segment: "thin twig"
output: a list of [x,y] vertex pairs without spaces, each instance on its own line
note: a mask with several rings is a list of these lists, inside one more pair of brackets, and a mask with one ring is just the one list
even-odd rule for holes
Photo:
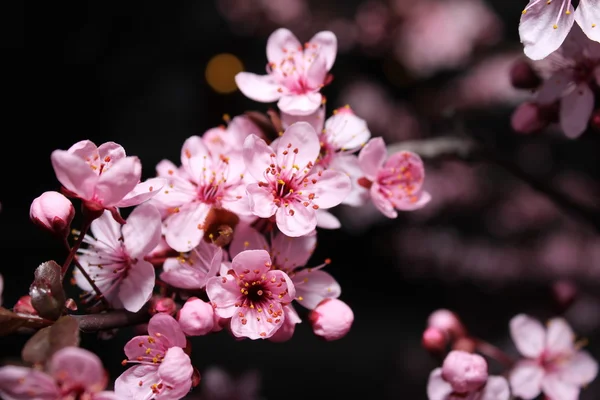
[[63,278],[73,260],[77,251],[81,245],[88,230],[91,224],[91,223],[87,221],[82,224],[82,228],[80,233],[72,248],[70,247],[65,237],[65,242],[69,251],[69,253],[62,267],[62,273]]
[[134,313],[124,310],[115,310],[96,314],[82,315],[70,315],[78,320],[80,329],[84,332],[94,332],[119,328],[141,324],[147,322],[151,316],[146,306],[136,313]]

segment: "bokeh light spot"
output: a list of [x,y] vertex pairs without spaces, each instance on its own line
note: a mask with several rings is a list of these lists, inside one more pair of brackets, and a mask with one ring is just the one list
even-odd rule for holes
[[233,92],[238,88],[235,82],[235,75],[245,69],[242,63],[235,55],[228,53],[220,53],[211,58],[206,67],[205,74],[206,80],[213,90],[219,93],[225,94]]

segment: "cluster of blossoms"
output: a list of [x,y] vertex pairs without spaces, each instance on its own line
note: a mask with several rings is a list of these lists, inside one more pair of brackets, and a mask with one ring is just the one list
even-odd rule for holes
[[[179,166],[165,159],[156,166],[157,177],[141,182],[141,163],[137,157],[128,156],[120,145],[110,142],[98,146],[86,139],[65,150],[55,150],[50,158],[63,192],[46,192],[31,204],[31,220],[59,236],[71,253],[58,273],[64,279],[72,262],[76,263],[72,281],[83,291],[82,304],[102,311],[117,310],[154,315],[148,324],[148,335],[135,337],[125,347],[125,364],[136,364],[116,379],[114,397],[130,399],[178,399],[186,395],[198,379],[190,360],[187,336],[200,336],[226,329],[236,338],[267,339],[276,342],[289,340],[301,318],[293,305],[294,301],[308,310],[307,317],[316,335],[328,341],[345,337],[355,319],[351,308],[339,299],[341,287],[325,269],[330,259],[316,266],[309,261],[317,244],[317,228],[336,229],[342,224],[329,210],[340,204],[359,207],[370,201],[386,216],[395,219],[398,210],[409,211],[423,207],[431,197],[423,190],[424,164],[417,154],[406,151],[388,155],[382,138],[372,138],[365,122],[347,106],[338,109],[326,120],[325,102],[319,90],[333,79],[329,73],[336,58],[337,38],[330,32],[320,32],[303,46],[290,31],[281,28],[273,33],[267,43],[268,75],[260,76],[244,72],[235,77],[241,91],[254,100],[266,102],[278,101],[280,112],[271,120],[273,137],[247,114],[226,121],[229,125],[208,130],[203,136],[191,136],[183,144]],[[81,364],[93,365],[94,372],[83,382],[74,371],[49,372],[48,385],[39,388],[26,367],[0,369],[0,390],[7,398],[19,398],[19,394],[55,390],[65,399],[73,393],[84,393],[92,398],[107,398],[97,381],[98,361],[79,349]],[[39,310],[40,289],[34,284],[30,292],[30,315],[54,319],[77,307],[73,299],[58,298],[56,289],[42,291],[58,304],[53,313]],[[81,200],[83,224],[72,247],[67,240],[76,211],[68,197]],[[120,209],[136,206],[124,219]]]
[[511,79],[515,87],[534,91],[533,99],[519,106],[515,111],[512,118],[512,125],[515,131],[527,134],[537,132],[557,121],[565,135],[570,138],[576,138],[585,132],[588,127],[600,128],[600,109],[597,105],[600,94],[600,25],[600,3],[595,0],[581,0],[575,11],[570,0],[556,0],[550,1],[532,0],[523,12],[519,30],[525,53],[533,61],[532,65],[520,61],[513,67]]
[[[445,357],[441,368],[434,369],[430,374],[427,389],[428,399],[433,400],[447,400],[459,398],[478,400],[509,400],[512,396],[526,400],[532,400],[543,394],[547,399],[558,400],[578,400],[581,389],[594,380],[598,373],[598,364],[589,353],[580,349],[585,345],[585,341],[575,341],[575,335],[566,321],[559,317],[548,320],[546,328],[537,320],[525,314],[519,314],[512,318],[509,325],[511,337],[522,358],[516,361],[496,347],[480,339],[470,335],[456,314],[448,310],[443,309],[433,312],[429,317],[427,327],[423,333],[422,344],[431,353]],[[488,367],[486,359],[478,352],[506,366],[505,376],[488,376]]]

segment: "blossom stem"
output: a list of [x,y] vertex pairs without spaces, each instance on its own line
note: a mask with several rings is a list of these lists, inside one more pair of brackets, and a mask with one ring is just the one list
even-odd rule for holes
[[69,251],[69,253],[62,267],[61,272],[63,277],[64,277],[68,269],[74,258],[77,251],[83,242],[85,235],[90,227],[91,223],[86,221],[82,224],[82,228],[77,239],[72,247],[70,247],[66,238],[64,242],[66,246]]
[[78,320],[80,329],[85,332],[94,332],[136,325],[146,322],[150,319],[151,315],[148,311],[147,307],[143,307],[140,311],[134,313],[124,310],[114,310],[102,313],[83,315],[71,315]]
[[515,362],[514,360],[499,348],[483,340],[479,339],[474,339],[476,344],[476,349],[481,353],[491,358],[496,360],[508,368],[512,368]]

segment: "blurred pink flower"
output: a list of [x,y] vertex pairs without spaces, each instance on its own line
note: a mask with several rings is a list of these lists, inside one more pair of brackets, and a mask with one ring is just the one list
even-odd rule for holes
[[247,72],[241,72],[236,75],[235,79],[240,91],[250,99],[261,102],[272,102],[278,100],[279,109],[289,114],[302,115],[307,115],[315,112],[322,102],[322,97],[319,91],[324,85],[328,84],[331,78],[328,72],[332,67],[335,61],[337,49],[337,38],[332,32],[326,31],[319,32],[303,46],[290,30],[280,28],[271,34],[267,43],[268,74],[261,76]]
[[547,329],[538,321],[524,314],[519,314],[510,321],[510,329],[512,338],[519,352],[526,358],[518,362],[512,370],[509,379],[513,394],[526,400],[535,399],[542,391],[547,397],[558,400],[572,400],[577,399],[581,388],[594,380],[598,372],[598,365],[588,352],[579,350],[580,345],[574,342],[575,336],[567,322],[561,318],[552,318],[547,325]]
[[233,377],[225,371],[217,367],[212,367],[202,372],[202,379],[200,389],[200,394],[191,398],[203,400],[257,400],[261,399],[260,393],[261,381],[259,373],[255,371],[248,371],[237,377]]
[[190,289],[202,289],[206,286],[207,280],[218,274],[223,258],[223,253],[221,248],[211,243],[206,242],[202,240],[199,245],[190,251],[187,255],[183,254],[177,257],[170,257],[166,259],[163,265],[163,271],[160,275],[161,280],[177,288]]
[[240,149],[243,145],[245,139],[248,135],[253,134],[263,138],[262,130],[246,115],[239,115],[230,120],[226,126],[221,126],[210,129],[202,135],[203,142],[211,154],[226,154]]

